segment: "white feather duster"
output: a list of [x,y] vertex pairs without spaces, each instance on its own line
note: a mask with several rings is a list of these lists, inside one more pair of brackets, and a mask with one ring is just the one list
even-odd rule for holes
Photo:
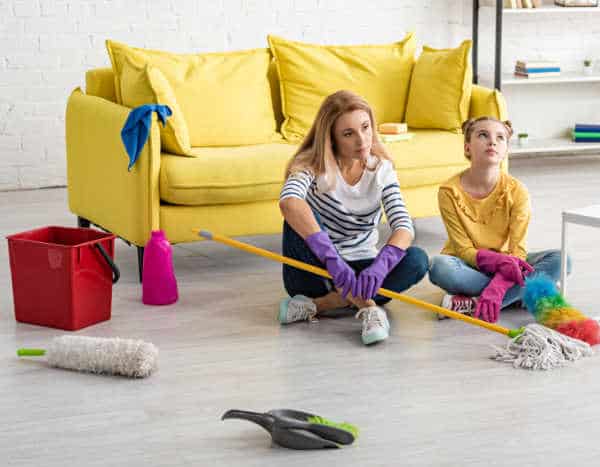
[[63,335],[53,338],[48,350],[36,349],[19,349],[16,353],[20,356],[33,356],[46,355],[48,364],[52,366],[79,371],[119,375],[138,378],[149,376],[157,368],[158,348],[152,344],[140,340]]

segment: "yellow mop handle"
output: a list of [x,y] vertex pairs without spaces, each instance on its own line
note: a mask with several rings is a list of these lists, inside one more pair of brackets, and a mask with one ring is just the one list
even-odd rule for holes
[[[510,337],[516,337],[522,333],[522,329],[513,330],[459,313],[447,309],[418,299],[382,288],[376,292],[383,296],[405,302],[430,311],[444,315],[450,318],[464,321]],[[232,239],[225,236],[198,229],[192,230],[201,237],[219,242],[242,250],[251,253],[295,267],[327,278],[331,278],[330,274],[324,269],[293,259],[272,252],[267,250]]]

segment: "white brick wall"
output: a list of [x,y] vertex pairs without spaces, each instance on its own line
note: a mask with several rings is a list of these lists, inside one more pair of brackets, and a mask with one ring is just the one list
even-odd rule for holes
[[[0,0],[0,190],[65,185],[64,112],[66,99],[74,87],[83,85],[85,71],[90,68],[109,66],[103,40],[110,38],[134,45],[183,52],[223,51],[266,46],[266,34],[273,33],[287,38],[320,43],[374,43],[398,40],[409,30],[416,31],[419,43],[440,47],[454,46],[471,34],[471,0],[135,0]],[[504,67],[510,68],[509,64],[525,44],[535,43],[540,55],[548,47],[555,51],[554,56],[575,66],[584,55],[597,53],[600,36],[600,14],[592,18],[583,16],[568,23],[578,34],[557,36],[559,18],[540,26],[532,16],[526,27],[506,24],[513,38],[508,40]],[[493,38],[492,20],[481,15],[481,35]],[[480,58],[483,69],[489,69],[492,50],[485,52],[485,39]]]
[[458,35],[449,25],[463,22],[461,1],[433,0],[206,0],[0,0],[0,190],[62,185],[66,184],[64,130],[64,111],[67,98],[74,87],[83,85],[85,71],[90,68],[109,66],[103,40],[110,38],[137,46],[157,48],[179,52],[223,51],[266,46],[266,34],[271,33],[294,39],[325,43],[384,42],[398,40],[409,30],[416,30],[420,41],[436,46],[455,45],[469,30],[464,26]]

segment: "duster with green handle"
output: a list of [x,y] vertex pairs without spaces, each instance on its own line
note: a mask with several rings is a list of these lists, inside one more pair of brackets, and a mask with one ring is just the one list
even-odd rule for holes
[[158,349],[152,344],[140,340],[63,335],[53,338],[48,349],[25,348],[17,350],[17,355],[21,357],[29,357],[46,356],[47,362],[50,366],[79,371],[95,373],[119,375],[137,378],[142,378],[150,375],[157,367]]

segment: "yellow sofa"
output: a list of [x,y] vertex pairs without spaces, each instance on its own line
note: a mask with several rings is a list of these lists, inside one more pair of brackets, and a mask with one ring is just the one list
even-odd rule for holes
[[[69,208],[78,218],[81,226],[92,223],[115,234],[137,247],[141,267],[144,247],[153,229],[162,229],[173,244],[200,240],[191,229],[200,228],[232,236],[279,233],[282,227],[282,219],[278,207],[278,195],[284,180],[284,167],[297,146],[284,141],[256,145],[221,147],[198,147],[191,149],[196,157],[184,157],[161,152],[159,124],[154,114],[148,140],[132,170],[127,172],[128,158],[119,135],[131,108],[116,103],[114,77],[112,68],[88,70],[86,77],[86,92],[76,88],[68,100],[66,114],[67,174]],[[438,215],[437,190],[440,183],[468,165],[463,153],[462,135],[457,132],[427,129],[409,129],[416,134],[411,140],[389,144],[408,209],[413,218]],[[470,116],[491,115],[506,119],[503,96],[497,91],[473,85],[469,110]],[[281,100],[274,94],[273,101],[279,126],[282,120]],[[278,89],[277,72],[268,74],[274,89]]]

